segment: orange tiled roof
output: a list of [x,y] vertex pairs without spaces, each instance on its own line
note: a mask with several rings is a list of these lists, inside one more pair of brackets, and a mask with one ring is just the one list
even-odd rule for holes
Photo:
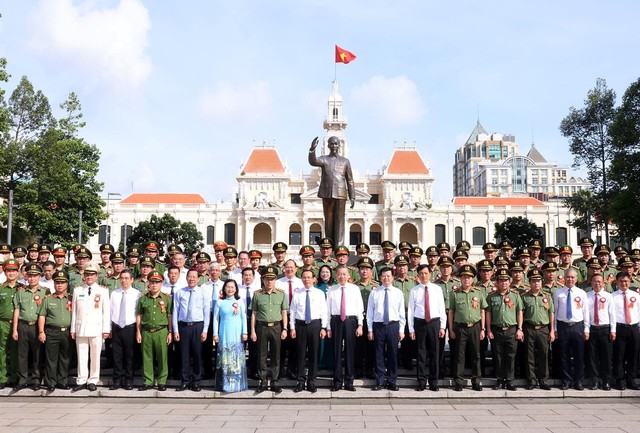
[[417,150],[411,149],[395,149],[390,162],[386,171],[390,174],[413,174],[428,175],[429,171],[419,154]]
[[275,148],[254,148],[243,168],[242,171],[246,173],[284,173],[284,166]]
[[161,203],[182,204],[197,204],[206,203],[203,197],[198,194],[187,194],[157,193],[159,194],[152,193],[150,194],[134,193],[123,199],[120,203],[127,204],[157,204]]
[[452,200],[454,205],[462,206],[466,205],[475,206],[544,206],[543,202],[531,197],[456,197]]

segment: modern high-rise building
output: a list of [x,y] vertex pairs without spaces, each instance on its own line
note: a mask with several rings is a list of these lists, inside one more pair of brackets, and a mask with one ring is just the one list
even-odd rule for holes
[[544,201],[551,199],[568,197],[583,189],[588,189],[588,182],[579,177],[572,177],[570,167],[547,161],[533,143],[527,155],[520,155],[515,136],[510,134],[488,133],[478,121],[467,141],[456,151],[453,169],[453,188],[454,196],[502,197],[525,196],[532,196]]

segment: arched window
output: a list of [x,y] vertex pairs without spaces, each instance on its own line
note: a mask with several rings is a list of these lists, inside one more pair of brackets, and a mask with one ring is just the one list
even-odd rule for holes
[[224,241],[229,245],[235,245],[236,239],[236,227],[234,223],[226,223],[224,227]]
[[209,245],[213,245],[215,241],[214,242],[215,236],[215,231],[214,226],[210,226],[207,226],[206,233],[206,244]]
[[400,227],[399,238],[402,241],[406,241],[412,244],[412,245],[416,245],[418,243],[417,228],[412,223],[407,223]]
[[460,243],[463,239],[463,231],[462,227],[456,226],[455,229],[455,242],[456,244]]
[[473,245],[483,245],[486,241],[486,229],[483,227],[474,227],[472,231],[473,235]]
[[381,235],[382,230],[380,225],[376,224],[372,224],[370,227],[370,232],[369,245],[373,246],[374,245],[380,245],[382,241],[382,233]]
[[560,246],[565,245],[567,245],[567,229],[563,227],[560,227],[556,228],[556,245]]
[[299,224],[295,223],[290,226],[289,231],[289,245],[302,245],[302,228]]
[[362,242],[362,231],[360,225],[356,224],[352,224],[349,230],[349,244],[352,245],[356,245]]
[[318,241],[322,236],[322,228],[319,224],[315,223],[310,226],[309,231],[309,242],[311,245],[315,245],[319,242]]
[[265,244],[270,245],[272,242],[272,233],[271,228],[268,224],[264,223],[259,223],[254,227],[253,234],[253,244]]
[[446,229],[445,225],[441,224],[437,224],[435,227],[435,242],[436,244],[444,242],[446,242]]
[[102,244],[106,244],[110,243],[110,226],[106,225],[101,225],[99,226],[98,239],[98,243]]

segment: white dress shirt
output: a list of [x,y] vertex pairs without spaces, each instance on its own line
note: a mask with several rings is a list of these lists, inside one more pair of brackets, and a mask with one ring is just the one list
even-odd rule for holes
[[[640,294],[629,289],[626,292],[628,306],[632,325],[640,325]],[[616,323],[627,324],[625,312],[625,301],[624,292],[621,290],[617,290],[612,294],[615,314]]]
[[[290,279],[286,277],[282,277],[276,281],[275,288],[282,290],[286,294],[289,305],[291,304],[292,300],[292,296],[290,296],[289,287],[289,281]],[[300,278],[294,276],[291,278],[291,282],[292,292],[300,288],[305,287]]]
[[[54,279],[48,280],[46,278],[42,277],[40,280],[39,285],[48,289],[50,293],[55,293],[54,283]],[[0,282],[1,285],[3,283],[1,282]]]
[[201,286],[205,295],[205,299],[209,299],[210,305],[210,310],[213,311],[216,301],[220,299],[221,294],[224,281],[219,279],[214,283],[213,281],[209,280]]
[[[188,285],[187,280],[187,274],[189,270],[187,267],[182,267],[180,270],[180,274],[177,284],[176,282],[176,286],[180,288],[184,287]],[[169,284],[168,274],[168,270],[165,270],[164,275],[163,273],[164,278],[164,282],[165,284]]]
[[[240,285],[238,287],[238,293],[241,299],[245,304],[247,311],[250,311],[251,301],[256,290],[259,290],[259,288],[256,289],[253,285],[250,286]],[[248,315],[246,316],[249,318],[251,317]]]
[[238,268],[234,268],[228,275],[229,279],[231,279],[235,280],[238,285],[238,286],[242,284],[242,269]]
[[[121,327],[137,323],[136,322],[137,303],[142,294],[140,291],[132,287],[131,287],[125,291],[121,288],[115,290],[110,297],[110,311],[111,321]],[[120,309],[123,296],[125,297],[125,322],[120,324]]]
[[369,332],[373,332],[373,323],[378,322],[383,323],[384,319],[384,305],[385,291],[389,291],[387,295],[389,308],[388,315],[389,322],[398,321],[400,326],[400,332],[404,332],[404,328],[406,323],[406,318],[404,306],[404,295],[401,290],[393,286],[386,287],[382,284],[371,291],[368,298],[367,311],[367,323]]
[[165,279],[161,288],[161,292],[165,294],[170,295],[177,290],[183,286],[178,285],[178,282],[174,285],[173,285]]
[[439,329],[446,329],[447,315],[444,302],[444,296],[441,287],[431,282],[426,285],[420,284],[411,289],[409,296],[409,300],[407,316],[408,328],[411,333],[415,332],[414,325],[414,318],[425,320],[425,289],[428,290],[429,296],[430,319],[439,318],[440,322]]
[[[587,308],[590,313],[588,321],[585,325],[584,333],[590,333],[590,326],[602,326],[606,325],[610,326],[610,333],[616,333],[616,322],[615,313],[612,294],[603,289],[596,295],[596,291],[591,291],[587,293]],[[598,325],[594,324],[595,316],[595,311],[594,304],[597,304],[598,312]]]
[[[345,299],[345,306],[346,316],[354,316],[357,318],[358,326],[363,326],[363,320],[364,306],[360,290],[354,283],[346,283],[344,287]],[[340,316],[341,309],[342,287],[339,283],[327,289],[327,303],[329,319],[333,316]],[[327,326],[327,330],[330,330],[330,320],[329,320]]]
[[571,288],[572,316],[569,320],[566,315],[566,307],[568,300],[568,292],[569,290],[565,285],[556,291],[553,296],[555,311],[555,321],[569,322],[584,322],[587,326],[589,319],[589,310],[587,309],[586,294],[583,290],[576,286]]
[[307,291],[309,291],[310,303],[311,320],[320,319],[322,328],[326,328],[328,323],[327,304],[324,292],[317,288],[313,287],[309,289],[303,287],[296,290],[294,293],[292,302],[290,306],[290,314],[291,316],[289,322],[291,330],[295,330],[295,321],[300,320],[304,321],[306,313],[306,301]]

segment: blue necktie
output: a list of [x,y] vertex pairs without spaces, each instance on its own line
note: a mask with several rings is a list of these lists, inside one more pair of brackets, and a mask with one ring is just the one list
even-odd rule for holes
[[572,303],[571,290],[569,287],[567,294],[566,308],[566,312],[567,320],[571,320],[572,318]]
[[311,322],[311,306],[310,295],[310,291],[308,288],[306,291],[305,312],[305,323],[308,324]]
[[249,308],[251,300],[250,294],[250,290],[249,286],[246,286],[246,314],[248,318],[249,316]]
[[388,288],[385,287],[384,301],[383,320],[383,324],[386,325],[389,323],[389,305],[388,292]]
[[189,289],[188,310],[187,308],[186,321],[189,322],[193,322],[193,320],[191,320],[194,308],[193,309],[192,302],[193,298],[192,295],[194,291],[193,289]]

